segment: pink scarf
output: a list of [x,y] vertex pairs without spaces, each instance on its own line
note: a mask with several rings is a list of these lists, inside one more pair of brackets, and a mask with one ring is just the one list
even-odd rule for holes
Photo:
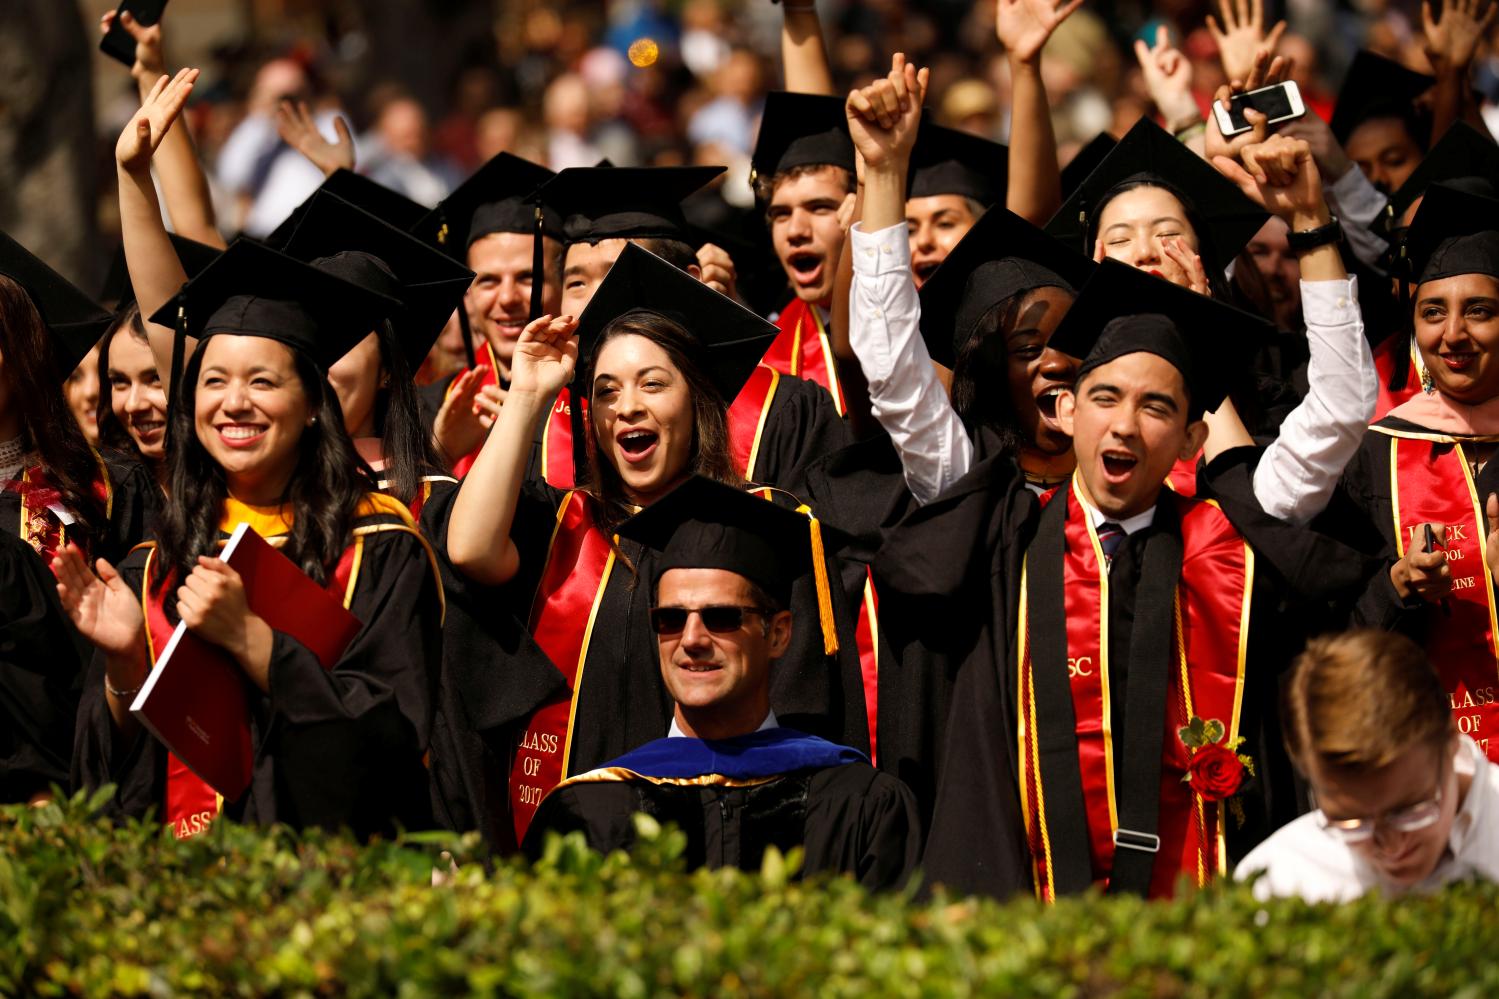
[[1427,393],[1421,392],[1391,411],[1388,415],[1436,432],[1460,436],[1499,436],[1499,396],[1471,406],[1454,401],[1439,392]]

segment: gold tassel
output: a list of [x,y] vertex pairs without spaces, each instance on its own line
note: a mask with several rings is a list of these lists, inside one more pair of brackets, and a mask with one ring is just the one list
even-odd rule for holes
[[830,588],[819,521],[807,505],[799,505],[797,512],[806,515],[809,519],[813,566],[820,621],[826,655],[833,655],[838,652],[839,646],[832,606]]

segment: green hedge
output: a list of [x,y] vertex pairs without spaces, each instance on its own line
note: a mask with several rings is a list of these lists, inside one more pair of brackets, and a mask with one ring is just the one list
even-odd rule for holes
[[77,799],[60,807],[0,810],[0,995],[694,995],[939,996],[954,995],[1494,995],[1499,989],[1499,889],[1464,885],[1435,897],[1318,908],[1290,901],[1260,906],[1241,887],[1209,890],[1170,905],[1090,897],[1045,908],[1024,899],[1008,904],[868,895],[845,879],[799,884],[787,878],[797,858],[769,857],[760,875],[679,871],[680,835],[660,832],[632,856],[599,857],[572,840],[553,840],[549,857],[533,870],[516,863],[487,873],[468,861],[440,887],[432,886],[434,857],[441,846],[466,861],[478,844],[427,837],[362,847],[340,838],[220,826],[204,838],[177,844],[152,823],[114,829],[89,817],[88,803]]

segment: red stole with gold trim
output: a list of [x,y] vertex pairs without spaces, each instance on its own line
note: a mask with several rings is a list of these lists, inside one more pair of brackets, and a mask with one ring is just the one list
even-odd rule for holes
[[[51,480],[43,466],[37,465],[24,470],[19,480],[6,483],[5,488],[15,490],[20,496],[19,536],[25,541],[49,564],[59,551],[70,540],[68,527],[51,507],[62,503],[61,493]],[[101,462],[99,474],[90,484],[95,497],[107,513],[111,505],[111,487]],[[88,547],[83,545],[85,561],[90,561]]]
[[616,559],[610,539],[597,528],[588,495],[574,490],[565,496],[560,506],[545,569],[531,611],[530,631],[537,642],[566,680],[568,691],[538,708],[526,723],[516,746],[509,782],[516,844],[521,843],[543,797],[566,776],[574,706],[596,612]]
[[1390,435],[1391,492],[1396,548],[1401,557],[1410,549],[1424,546],[1422,523],[1442,524],[1449,567],[1453,578],[1453,589],[1441,608],[1427,607],[1425,650],[1447,693],[1459,731],[1473,738],[1493,761],[1499,762],[1499,689],[1499,642],[1493,582],[1484,555],[1487,534],[1483,509],[1462,439],[1436,434],[1407,437],[1394,430],[1374,426],[1376,431]]
[[[1253,572],[1253,553],[1216,505],[1161,491],[1159,503],[1173,503],[1180,518],[1183,557],[1173,607],[1175,623],[1165,710],[1157,829],[1161,844],[1151,869],[1150,896],[1170,897],[1181,874],[1199,885],[1226,871],[1223,804],[1205,805],[1184,781],[1189,757],[1176,732],[1193,716],[1223,721],[1232,739],[1238,736]],[[1063,565],[1066,665],[1075,733],[1056,733],[1037,724],[1047,713],[1038,702],[1028,613],[1035,546],[1027,553],[1019,614],[1018,673],[1021,795],[1038,897],[1050,901],[1057,897],[1053,847],[1060,815],[1056,795],[1049,809],[1041,756],[1072,734],[1081,784],[1086,847],[1093,883],[1106,884],[1113,866],[1119,809],[1115,794],[1122,777],[1115,770],[1120,733],[1113,732],[1113,699],[1124,696],[1122,684],[1110,682],[1108,569],[1093,525],[1077,493],[1076,479],[1065,495],[1059,492],[1047,503],[1066,502]]]
[[[1412,398],[1421,388],[1420,376],[1414,360],[1412,339],[1407,334],[1396,334],[1387,338],[1373,350],[1373,358],[1378,378],[1378,399],[1371,423],[1381,420],[1395,408]],[[1407,368],[1404,386],[1397,390],[1390,387],[1398,368],[1403,363]]]
[[1195,497],[1197,492],[1198,456],[1194,455],[1191,459],[1177,461],[1168,473],[1166,484],[1171,490],[1184,497]]
[[[221,811],[222,800],[213,789],[173,754],[167,753],[164,818],[177,839],[185,839],[207,831],[213,819]],[[147,628],[147,648],[153,668],[157,657],[157,650],[165,648],[176,626],[166,615],[164,599],[169,593],[174,600],[178,585],[176,579],[170,579],[160,588],[152,588],[151,581],[156,552],[154,543],[147,557],[142,577],[141,605]],[[324,588],[348,606],[351,595],[350,582],[356,570],[356,551],[360,545],[357,541],[346,548]]]
[[[479,389],[488,386],[499,386],[498,370],[490,345],[486,339],[477,349],[475,354],[476,364],[486,366],[486,371],[479,381]],[[469,453],[456,459],[453,464],[452,473],[455,478],[462,479],[475,461],[482,446],[482,442],[480,447]],[[465,367],[458,372],[450,383],[444,397],[444,403],[452,395],[454,386],[460,378],[472,369]]]
[[829,338],[818,309],[799,298],[794,298],[778,316],[776,324],[780,332],[762,359],[762,363],[784,374],[812,381],[830,391],[840,417],[846,413],[846,404],[837,373],[837,367]]

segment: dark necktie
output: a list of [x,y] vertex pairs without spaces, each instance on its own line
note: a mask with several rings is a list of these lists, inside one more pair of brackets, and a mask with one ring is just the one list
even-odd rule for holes
[[1123,528],[1118,524],[1110,522],[1106,522],[1098,525],[1096,533],[1107,562],[1111,565],[1115,554],[1127,536]]

